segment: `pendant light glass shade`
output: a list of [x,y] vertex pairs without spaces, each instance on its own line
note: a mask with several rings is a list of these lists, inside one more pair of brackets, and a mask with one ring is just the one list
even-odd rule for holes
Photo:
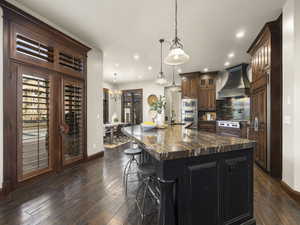
[[166,85],[167,83],[167,81],[163,73],[159,73],[159,75],[156,80],[156,83],[160,85]]
[[182,48],[178,46],[172,49],[170,49],[170,51],[168,55],[164,60],[165,64],[175,66],[180,65],[185,63],[190,59],[189,55],[186,54]]
[[189,55],[186,54],[183,49],[183,45],[178,37],[178,32],[177,17],[178,11],[177,0],[175,0],[175,36],[172,42],[172,44],[170,48],[170,51],[168,55],[164,60],[165,64],[175,66],[180,65],[185,63],[190,59]]

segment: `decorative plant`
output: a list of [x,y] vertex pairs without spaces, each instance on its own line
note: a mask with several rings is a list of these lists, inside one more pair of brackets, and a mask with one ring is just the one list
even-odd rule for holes
[[165,110],[166,106],[166,100],[165,96],[162,96],[160,95],[158,100],[155,102],[150,106],[150,110],[153,111],[158,112],[156,113],[160,114]]

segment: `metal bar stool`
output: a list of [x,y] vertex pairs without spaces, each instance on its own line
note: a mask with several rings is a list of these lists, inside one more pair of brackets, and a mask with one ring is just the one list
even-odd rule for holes
[[132,167],[134,163],[138,166],[140,164],[136,158],[137,156],[141,156],[142,152],[142,150],[138,148],[129,148],[124,151],[124,153],[130,157],[129,161],[127,162],[123,172],[123,184],[125,192],[126,197],[127,196],[128,186],[128,177],[132,174],[137,174],[137,171],[132,171],[133,169]]
[[142,181],[137,191],[135,200],[141,216],[140,224],[143,224],[145,217],[150,215],[154,213],[154,209],[151,213],[145,211],[149,208],[149,201],[147,201],[148,206],[147,204],[146,206],[146,199],[151,199],[151,201],[155,204],[159,205],[160,203],[160,194],[156,172],[155,165],[151,163],[147,163],[140,165],[138,168],[138,173],[142,179]]

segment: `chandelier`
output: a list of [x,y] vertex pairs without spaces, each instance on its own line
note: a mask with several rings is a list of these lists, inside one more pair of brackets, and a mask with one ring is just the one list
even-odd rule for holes
[[170,50],[168,56],[164,59],[165,64],[174,66],[179,65],[186,63],[189,59],[190,58],[189,55],[186,54],[183,49],[183,45],[178,37],[178,22],[177,24],[178,11],[177,0],[175,0],[175,37],[172,41],[170,48]]
[[[122,91],[116,89],[114,90],[109,90],[109,94],[111,99],[115,101],[119,100],[120,99],[122,95]],[[117,81],[117,73],[114,73],[113,76],[113,83],[116,83]]]
[[122,91],[118,90],[114,89],[116,90],[109,90],[109,92],[110,98],[116,102],[117,100],[121,99],[122,93]]

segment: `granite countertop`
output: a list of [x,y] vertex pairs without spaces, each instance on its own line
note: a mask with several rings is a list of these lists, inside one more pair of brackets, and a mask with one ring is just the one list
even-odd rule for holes
[[139,126],[124,127],[122,131],[126,135],[133,138],[141,144],[145,149],[149,153],[158,160],[168,160],[192,157],[233,151],[253,148],[255,145],[255,141],[254,141],[232,137],[220,136],[213,133],[205,132],[196,130],[188,129],[181,125],[175,125],[173,126],[169,126],[165,129],[154,129],[147,131],[145,131]]

